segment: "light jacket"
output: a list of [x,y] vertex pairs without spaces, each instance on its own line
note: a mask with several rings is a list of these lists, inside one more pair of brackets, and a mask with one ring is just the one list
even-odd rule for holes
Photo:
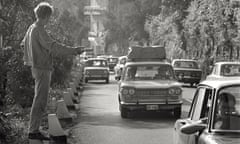
[[53,56],[66,55],[71,55],[76,54],[76,52],[73,47],[70,47],[59,43],[54,40],[49,36],[44,27],[44,26],[38,23],[34,23],[29,27],[21,44],[24,48],[24,55],[23,59],[25,65],[31,66],[34,68],[49,70],[53,70]]

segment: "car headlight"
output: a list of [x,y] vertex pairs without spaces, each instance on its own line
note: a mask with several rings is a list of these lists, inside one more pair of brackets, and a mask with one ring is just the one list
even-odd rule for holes
[[121,91],[122,94],[125,95],[134,95],[135,93],[135,89],[131,88],[122,88]]
[[121,91],[121,92],[123,95],[127,95],[128,93],[128,89],[124,89],[124,87]]
[[135,94],[135,90],[133,89],[129,89],[129,94],[131,95]]
[[170,88],[168,91],[168,92],[170,95],[174,95],[175,93],[175,89],[174,88]]
[[180,95],[182,92],[181,88],[170,88],[168,91],[169,94],[172,95]]

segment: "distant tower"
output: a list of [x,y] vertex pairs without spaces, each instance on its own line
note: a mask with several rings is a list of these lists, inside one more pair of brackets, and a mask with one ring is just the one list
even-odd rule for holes
[[103,20],[105,16],[104,13],[107,10],[108,6],[108,1],[110,0],[89,0],[89,5],[84,7],[84,14],[90,17],[90,29],[88,39],[90,42],[90,46],[93,50],[93,52],[92,56],[95,56],[105,54],[104,49],[105,45],[103,37],[104,35],[104,31]]

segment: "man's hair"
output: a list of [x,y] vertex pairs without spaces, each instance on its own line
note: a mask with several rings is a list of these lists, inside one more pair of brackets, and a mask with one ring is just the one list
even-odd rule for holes
[[45,2],[42,2],[40,3],[36,6],[34,10],[36,18],[40,19],[39,18],[43,19],[47,17],[51,16],[51,15],[53,12],[53,5],[52,7],[49,3]]

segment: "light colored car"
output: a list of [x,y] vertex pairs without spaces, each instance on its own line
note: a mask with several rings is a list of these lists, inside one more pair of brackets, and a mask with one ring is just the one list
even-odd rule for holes
[[240,77],[240,62],[218,62],[216,63],[215,63],[212,69],[212,71],[207,77],[207,79],[214,79],[221,78],[236,77]]
[[114,68],[115,76],[115,78],[116,80],[120,78],[121,74],[127,60],[127,56],[122,56],[118,58],[118,62]]
[[189,113],[187,118],[176,120],[174,127],[174,144],[239,144],[240,140],[240,78],[230,78],[228,79],[224,79],[206,80],[201,82],[198,86],[195,93]]
[[103,58],[92,58],[88,59],[85,63],[84,70],[84,79],[86,84],[89,80],[105,80],[107,84],[108,82],[109,84],[109,69],[107,60]]
[[123,70],[123,73],[120,81],[119,82],[119,90],[118,92],[119,106],[122,118],[126,118],[130,112],[135,111],[166,111],[173,112],[175,117],[179,118],[181,116],[182,94],[181,84],[176,80],[171,64],[166,62],[157,62],[152,61],[148,62],[127,62]]
[[192,86],[195,84],[198,84],[200,82],[202,74],[202,70],[199,67],[199,65],[197,61],[196,60],[184,59],[175,59],[172,61],[172,65],[174,69],[175,73],[178,78],[179,82],[188,83]]

